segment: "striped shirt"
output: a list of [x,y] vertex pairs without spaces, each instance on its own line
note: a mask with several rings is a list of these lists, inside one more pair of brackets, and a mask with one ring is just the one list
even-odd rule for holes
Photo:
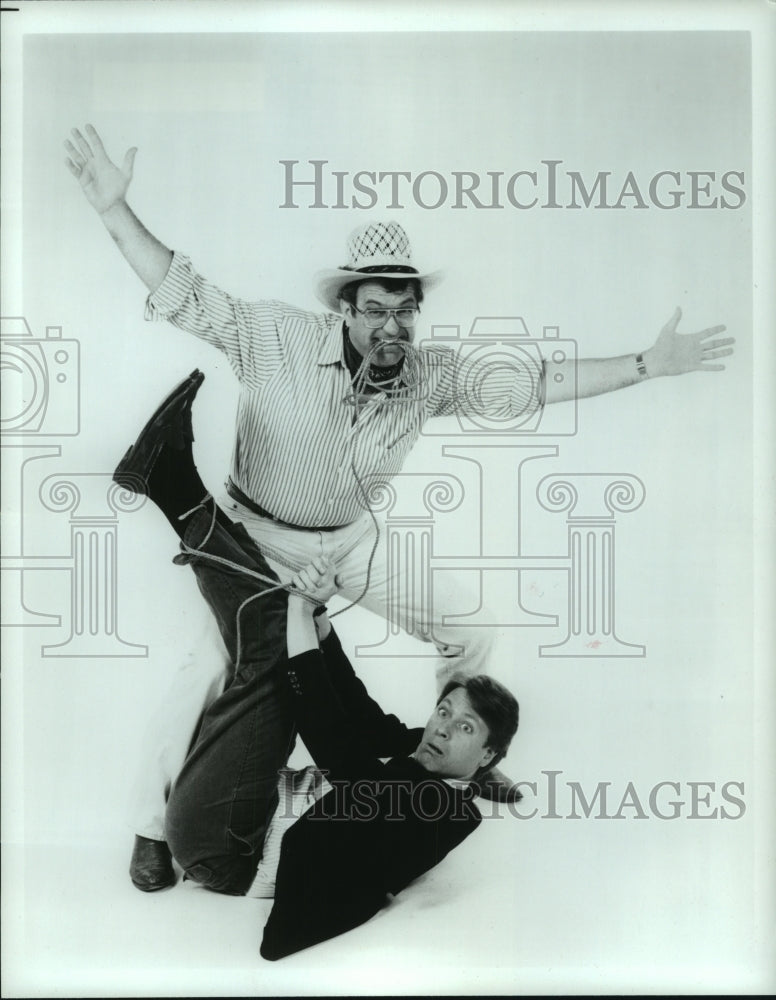
[[424,389],[419,400],[392,404],[382,392],[369,397],[354,411],[351,377],[344,359],[343,317],[330,313],[316,314],[273,300],[250,302],[231,297],[198,274],[186,256],[176,252],[165,280],[147,299],[145,318],[151,320],[165,319],[224,351],[239,381],[240,393],[230,477],[249,498],[281,520],[302,527],[331,527],[353,523],[366,509],[366,491],[398,474],[426,419],[458,412],[504,420],[532,414],[543,404],[543,371],[541,361],[474,365],[449,348],[431,345],[417,351]]
[[278,804],[267,827],[260,860],[255,878],[245,895],[255,898],[274,898],[277,870],[279,863],[283,837],[287,831],[308,808],[332,788],[322,772],[310,765],[298,771],[287,768],[280,771],[277,788]]

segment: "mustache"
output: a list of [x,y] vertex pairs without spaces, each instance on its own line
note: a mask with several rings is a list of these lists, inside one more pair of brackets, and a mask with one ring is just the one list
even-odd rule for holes
[[361,365],[368,369],[371,364],[375,364],[377,357],[384,348],[391,347],[399,348],[402,352],[403,356],[402,360],[406,361],[408,355],[411,357],[415,349],[410,343],[409,337],[392,340],[377,339],[373,341],[368,352],[364,357]]

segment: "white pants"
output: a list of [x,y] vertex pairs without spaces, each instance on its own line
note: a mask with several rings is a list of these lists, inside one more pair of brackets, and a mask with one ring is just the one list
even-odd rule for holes
[[[442,623],[445,616],[459,609],[465,589],[451,572],[435,574],[432,600],[414,586],[399,587],[399,580],[388,580],[386,534],[381,524],[379,534],[372,516],[367,512],[353,524],[331,531],[306,530],[287,527],[258,516],[225,494],[216,500],[231,519],[242,523],[282,582],[289,582],[293,573],[307,565],[314,556],[323,556],[334,562],[341,585],[340,596],[369,610],[415,637],[435,644],[440,657],[435,661],[438,690],[453,673],[471,675],[486,671],[494,629]],[[226,653],[214,617],[207,611],[208,626],[195,652],[191,652],[175,675],[168,692],[149,721],[129,809],[129,822],[135,832],[152,839],[164,839],[164,812],[171,785],[182,767],[202,714],[223,689],[227,664]]]

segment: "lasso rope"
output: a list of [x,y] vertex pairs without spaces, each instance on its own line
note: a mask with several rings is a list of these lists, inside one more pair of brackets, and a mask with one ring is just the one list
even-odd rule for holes
[[[190,547],[181,538],[181,547],[186,554],[230,568],[250,577],[272,585],[246,598],[240,605],[235,613],[237,652],[234,668],[236,674],[240,664],[242,652],[242,635],[240,617],[243,610],[252,601],[279,590],[287,590],[315,604],[319,603],[290,584],[279,584],[273,579],[242,565],[211,553],[205,552],[199,547]],[[198,546],[203,546],[210,540],[216,524],[218,509],[213,497],[209,492],[197,506],[179,515],[178,520],[183,520],[201,508],[207,510],[208,501],[211,502],[212,511],[210,524],[206,535]]]
[[[368,558],[365,583],[361,593],[347,605],[329,617],[334,618],[357,605],[368,592],[373,562],[380,539],[380,525],[372,509],[367,492],[355,464],[357,440],[363,426],[361,419],[364,405],[379,395],[379,404],[389,406],[415,404],[414,419],[409,429],[411,431],[422,426],[423,405],[428,397],[430,389],[418,352],[410,343],[402,341],[391,342],[391,346],[398,346],[405,355],[399,372],[387,380],[375,381],[374,359],[385,343],[377,341],[363,359],[353,379],[352,390],[342,400],[353,407],[355,432],[351,441],[350,469],[375,527],[375,538]],[[183,520],[211,501],[212,509],[211,520],[207,533],[197,547],[191,547],[181,540],[181,548],[185,554],[206,560],[236,571],[271,586],[245,599],[236,610],[237,652],[235,672],[239,666],[242,650],[242,639],[240,619],[243,610],[250,602],[279,590],[285,590],[316,604],[316,600],[290,584],[283,584],[254,570],[220,556],[202,551],[202,547],[210,540],[217,521],[217,506],[211,494],[206,494],[200,504],[179,516],[179,520]]]
[[360,420],[364,405],[379,393],[381,405],[391,406],[412,403],[416,405],[415,419],[410,429],[422,426],[423,405],[429,394],[429,387],[418,351],[407,341],[391,342],[391,346],[398,346],[404,354],[403,363],[398,373],[388,380],[375,381],[373,363],[378,352],[386,345],[378,340],[363,359],[353,379],[353,391],[344,397],[343,402],[353,406],[356,432],[351,441],[350,469],[375,528],[375,537],[367,563],[366,579],[362,591],[352,602],[330,616],[332,618],[349,610],[360,602],[369,590],[372,566],[380,538],[380,525],[372,509],[367,492],[356,468],[355,459],[357,440],[363,426]]

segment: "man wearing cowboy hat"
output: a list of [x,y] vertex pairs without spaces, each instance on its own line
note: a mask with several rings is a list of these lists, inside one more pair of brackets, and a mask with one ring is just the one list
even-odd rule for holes
[[[435,581],[433,611],[408,594],[389,594],[381,528],[369,508],[370,496],[399,472],[426,419],[456,412],[512,417],[530,414],[546,403],[609,392],[654,376],[723,369],[712,361],[731,353],[731,338],[709,340],[725,328],[717,326],[693,335],[677,335],[678,309],[653,346],[642,354],[576,362],[574,377],[545,381],[541,362],[495,368],[473,379],[470,367],[451,350],[414,350],[414,328],[423,296],[442,276],[415,268],[407,235],[397,222],[374,222],[358,228],[349,239],[347,264],[319,275],[315,292],[329,311],[319,315],[274,301],[246,302],[232,298],[195,272],[188,258],[163,246],[140,222],[126,203],[136,149],[128,150],[121,169],[111,162],[95,129],[87,125],[85,136],[75,128],[66,144],[68,166],[124,256],[149,289],[146,318],[165,319],[224,351],[240,383],[235,446],[225,495],[219,500],[231,519],[241,521],[284,583],[317,556],[334,562],[343,595],[437,646],[442,658],[437,676],[440,689],[449,675],[483,673],[491,642],[490,630],[443,624],[446,612],[460,603],[461,583],[442,573]],[[174,880],[164,839],[164,805],[170,784],[182,764],[202,708],[216,693],[211,655],[196,675],[183,670],[171,700],[156,717],[136,809],[136,843],[130,872],[135,886],[146,891],[164,887]]]

